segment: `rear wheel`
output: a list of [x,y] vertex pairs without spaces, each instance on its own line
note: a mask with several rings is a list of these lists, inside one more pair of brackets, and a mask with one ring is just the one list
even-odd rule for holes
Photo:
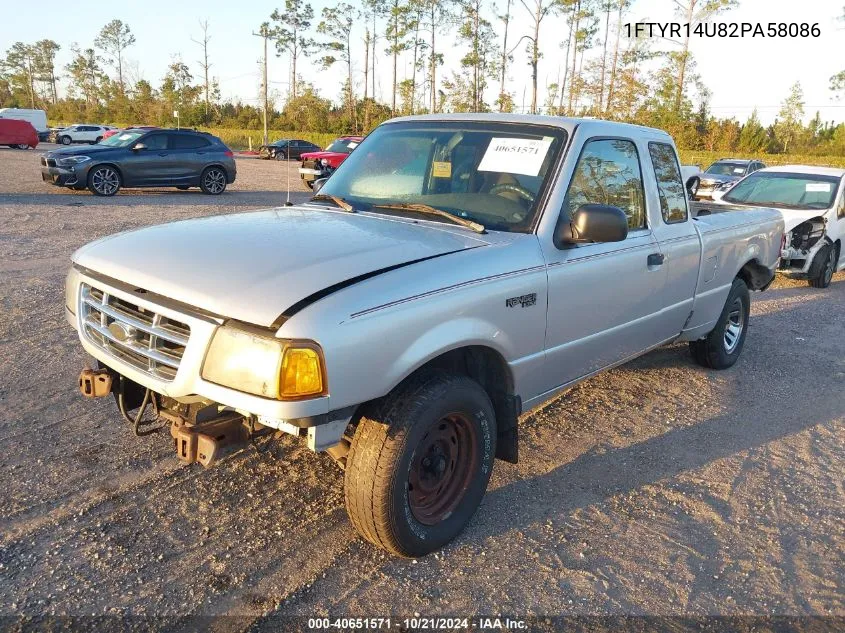
[[115,195],[118,191],[121,184],[120,175],[114,167],[106,165],[96,167],[89,172],[88,181],[88,187],[90,191],[96,195],[109,197]]
[[485,492],[492,471],[496,438],[495,417],[489,397],[479,384],[466,377],[442,372],[426,372],[406,381],[380,402],[358,424],[347,458],[345,476],[345,501],[350,520],[360,535],[372,543],[394,554],[406,557],[422,556],[441,548],[461,532],[475,512]]
[[837,265],[838,255],[838,250],[835,245],[825,245],[817,253],[814,259],[808,274],[808,283],[811,287],[818,288],[827,288],[830,284]]
[[218,195],[225,191],[227,183],[226,180],[226,175],[222,168],[218,167],[209,167],[204,170],[201,176],[200,183],[200,187],[204,193],[212,195]]
[[698,364],[713,369],[725,369],[731,367],[738,359],[743,347],[748,327],[750,311],[750,295],[746,284],[741,278],[735,278],[721,314],[714,328],[705,338],[689,342],[691,353]]

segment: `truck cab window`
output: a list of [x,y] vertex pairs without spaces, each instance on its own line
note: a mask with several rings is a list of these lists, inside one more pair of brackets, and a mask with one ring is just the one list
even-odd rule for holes
[[638,153],[635,144],[631,141],[623,139],[600,139],[587,142],[578,160],[564,203],[564,211],[571,216],[578,207],[584,204],[600,204],[618,207],[624,211],[628,219],[629,229],[633,230],[647,228],[643,185]]
[[651,142],[648,146],[657,181],[662,218],[664,222],[668,224],[686,221],[687,217],[687,208],[686,197],[679,167],[674,150],[670,144]]

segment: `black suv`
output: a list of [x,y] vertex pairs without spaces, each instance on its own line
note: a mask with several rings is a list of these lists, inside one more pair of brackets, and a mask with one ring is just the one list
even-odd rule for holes
[[236,167],[232,151],[219,139],[211,134],[189,130],[158,129],[154,130],[124,130],[92,146],[81,148],[62,148],[45,153],[41,158],[42,179],[55,185],[81,189],[87,188],[96,195],[112,196],[122,187],[175,187],[182,190],[196,185],[206,193],[214,195],[221,194],[236,177]]

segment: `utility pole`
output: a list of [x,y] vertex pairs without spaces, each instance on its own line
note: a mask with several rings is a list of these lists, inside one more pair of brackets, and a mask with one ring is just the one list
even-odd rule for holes
[[263,144],[268,145],[268,123],[267,119],[268,105],[268,66],[267,43],[270,36],[269,24],[265,23],[261,26],[259,33],[252,32],[253,35],[264,39],[263,77]]

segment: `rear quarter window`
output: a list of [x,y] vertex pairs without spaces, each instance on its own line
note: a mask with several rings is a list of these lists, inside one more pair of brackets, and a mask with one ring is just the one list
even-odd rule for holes
[[210,146],[211,144],[209,140],[201,137],[188,135],[173,135],[170,139],[170,149],[197,149]]

